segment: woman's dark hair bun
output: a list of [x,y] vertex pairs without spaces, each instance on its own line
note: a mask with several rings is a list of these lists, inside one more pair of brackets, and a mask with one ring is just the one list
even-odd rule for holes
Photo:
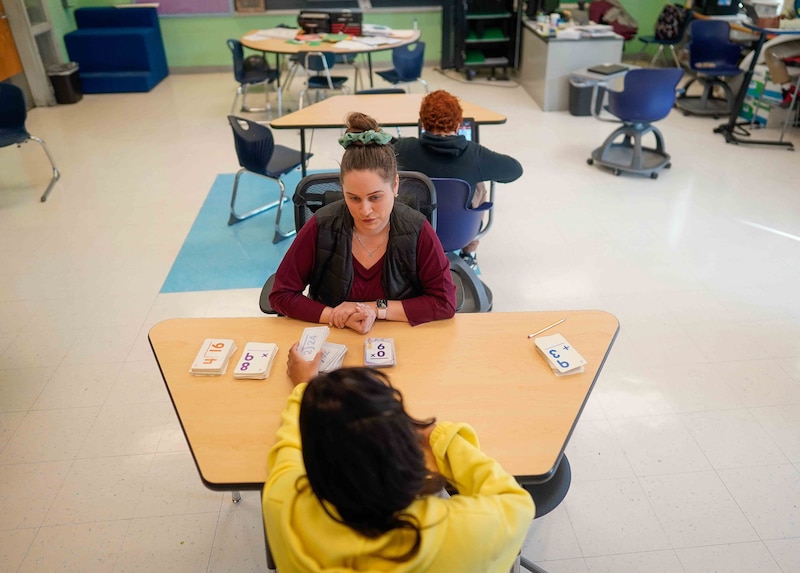
[[370,130],[379,131],[380,129],[379,125],[375,119],[361,112],[351,112],[346,119],[347,132],[361,132]]

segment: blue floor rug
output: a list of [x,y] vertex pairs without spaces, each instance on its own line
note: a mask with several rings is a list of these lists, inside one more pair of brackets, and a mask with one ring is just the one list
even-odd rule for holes
[[[249,288],[259,288],[277,268],[293,238],[272,244],[275,210],[271,210],[231,226],[227,225],[231,194],[234,178],[234,174],[222,174],[217,176],[199,213],[161,289],[161,293]],[[237,199],[237,212],[243,212],[277,199],[279,192],[278,183],[246,173],[241,177]],[[282,230],[287,231],[294,228],[293,204],[290,199],[284,206],[281,221]],[[300,171],[296,170],[284,177],[287,193],[292,193],[300,179]]]

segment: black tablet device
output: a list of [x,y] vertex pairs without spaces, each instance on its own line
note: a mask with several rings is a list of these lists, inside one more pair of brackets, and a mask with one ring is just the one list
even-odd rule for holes
[[[460,126],[458,130],[458,135],[463,135],[467,141],[473,141],[474,118],[463,118]],[[421,135],[425,131],[420,120],[418,127],[418,134]]]

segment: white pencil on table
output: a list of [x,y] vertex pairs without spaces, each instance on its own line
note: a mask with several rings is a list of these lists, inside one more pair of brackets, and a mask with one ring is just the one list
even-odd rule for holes
[[540,334],[562,323],[566,320],[566,317],[560,320],[553,323],[549,325],[534,333],[530,334],[527,336],[529,339],[539,335]]

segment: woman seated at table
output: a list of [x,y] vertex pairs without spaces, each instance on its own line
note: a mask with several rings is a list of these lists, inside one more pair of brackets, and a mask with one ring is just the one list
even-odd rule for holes
[[[529,494],[495,461],[481,452],[475,432],[468,424],[413,419],[404,409],[403,398],[381,371],[365,368],[347,368],[317,376],[320,355],[311,363],[300,358],[296,343],[289,352],[288,373],[296,386],[282,415],[282,423],[268,458],[269,477],[263,491],[262,502],[265,527],[278,571],[285,573],[320,571],[392,571],[485,573],[509,571],[534,516],[534,504]],[[437,494],[446,481],[454,484],[460,495]]]
[[[395,154],[390,142],[391,136],[380,129],[376,121],[363,113],[351,113],[347,119],[347,132],[339,141],[345,150],[341,163],[341,177],[344,199],[320,208],[299,231],[278,269],[269,299],[272,307],[279,313],[296,319],[327,324],[340,328],[348,327],[361,333],[368,332],[376,319],[406,321],[413,325],[452,317],[455,312],[455,289],[449,270],[449,264],[434,230],[423,215],[412,208],[395,201],[399,184]],[[309,296],[302,294],[308,284]]]

